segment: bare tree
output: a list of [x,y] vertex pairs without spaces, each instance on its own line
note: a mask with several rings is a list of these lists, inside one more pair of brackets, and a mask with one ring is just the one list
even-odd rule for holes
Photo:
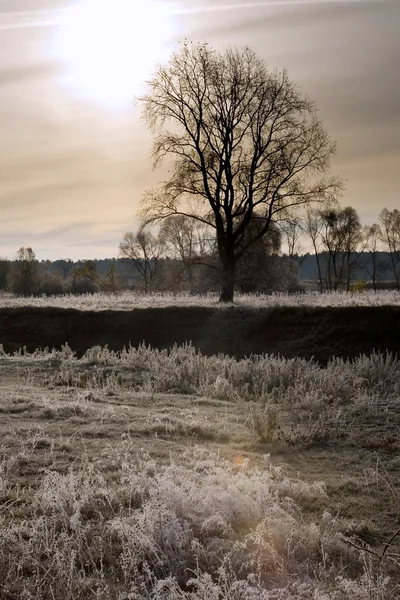
[[10,271],[9,282],[9,288],[13,293],[25,296],[29,296],[33,294],[38,286],[39,282],[39,263],[34,252],[31,247],[21,247],[17,253],[16,259],[13,263]]
[[[214,228],[222,271],[221,301],[233,301],[236,264],[247,250],[267,233],[272,223],[285,218],[287,211],[334,196],[340,186],[338,179],[324,177],[335,148],[317,115],[314,104],[290,81],[286,71],[270,73],[261,59],[249,48],[228,50],[220,54],[205,44],[185,44],[180,52],[174,53],[166,65],[160,67],[148,85],[148,92],[142,99],[145,119],[154,134],[153,158],[155,166],[165,158],[172,157],[171,176],[160,188],[151,191],[145,196],[142,216],[146,223],[173,215],[184,215]],[[255,212],[263,219],[263,227],[256,231],[254,237],[245,234]]]
[[342,280],[344,271],[343,251],[344,237],[344,233],[341,226],[341,218],[339,210],[330,209],[321,213],[323,224],[322,240],[326,254],[325,276],[329,290],[337,290]]
[[352,273],[359,268],[361,255],[364,248],[363,239],[363,231],[359,217],[355,209],[349,206],[342,209],[331,209],[327,211],[323,211],[321,215],[324,222],[324,230],[322,238],[327,254],[327,260],[326,277],[329,290],[336,290],[346,282],[346,290],[349,291]]
[[121,256],[131,259],[134,264],[135,271],[139,276],[143,283],[145,294],[149,291],[155,279],[159,269],[159,260],[163,255],[165,244],[161,238],[142,228],[137,233],[127,232],[119,246]]
[[322,257],[323,247],[322,240],[323,220],[321,215],[321,211],[309,208],[306,213],[303,227],[305,232],[310,238],[314,252],[316,261],[318,274],[319,292],[323,292],[324,281],[322,263]]
[[301,239],[304,232],[304,228],[298,219],[289,219],[280,225],[280,229],[282,240],[287,248],[287,253],[288,257],[292,259],[298,256],[303,253],[303,247],[301,243]]
[[351,279],[353,274],[362,266],[362,257],[367,243],[364,230],[357,212],[354,208],[349,206],[344,208],[340,213],[341,219],[341,225],[343,232],[343,250],[345,259],[346,285],[346,292],[350,290]]
[[366,244],[364,234],[358,214],[352,206],[341,209],[333,205],[323,210],[309,210],[305,219],[304,230],[310,237],[316,257],[320,291],[323,291],[324,286],[329,290],[337,290],[340,286],[345,284],[348,292],[352,275],[361,265],[361,257]]
[[102,282],[101,286],[104,291],[109,292],[115,295],[121,288],[122,283],[116,267],[115,262],[111,262],[109,266]]
[[365,228],[366,249],[368,253],[368,259],[365,267],[371,279],[374,291],[377,292],[377,280],[382,266],[379,259],[379,255],[382,249],[382,231],[380,225],[376,223]]
[[392,275],[396,283],[397,290],[400,291],[400,212],[397,208],[391,211],[386,208],[384,208],[380,214],[379,218],[382,232],[382,240],[387,248],[390,260]]
[[280,223],[279,227],[283,244],[287,251],[288,258],[296,263],[299,272],[306,258],[304,242],[306,223],[306,218],[303,210],[303,213],[291,218],[289,215],[287,220]]
[[200,265],[215,269],[214,261],[208,259],[215,254],[215,239],[214,230],[206,225],[184,215],[173,215],[164,219],[160,228],[160,237],[172,252],[172,257],[179,259],[179,266],[176,270],[175,276],[178,280],[178,285],[185,279],[189,285],[189,288],[192,289],[193,278],[196,267]]

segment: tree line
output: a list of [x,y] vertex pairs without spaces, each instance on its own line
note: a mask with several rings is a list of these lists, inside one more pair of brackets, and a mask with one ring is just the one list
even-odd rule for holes
[[[76,294],[93,293],[100,291],[118,291],[120,284],[116,272],[115,261],[96,261],[90,260],[74,262],[70,259],[62,259],[54,261],[47,260],[41,261],[37,260],[34,250],[30,247],[22,247],[18,250],[15,260],[11,261],[4,259],[0,259],[0,290],[7,291],[21,296],[60,295],[68,293]],[[100,276],[98,265],[105,262],[107,268]]]
[[[164,292],[201,294],[220,291],[221,269],[214,230],[183,215],[165,218],[156,232],[143,228],[125,234],[119,246],[119,259],[75,261],[68,259],[38,262],[32,248],[20,248],[14,261],[0,260],[0,289],[24,296],[93,293],[100,291],[114,293],[127,289],[145,293]],[[299,273],[304,262],[311,257],[304,249],[312,250],[314,288],[321,292],[341,290],[353,291],[354,285],[363,287],[360,277],[360,272],[375,291],[389,282],[400,291],[400,211],[383,209],[378,222],[369,226],[363,226],[356,210],[352,207],[307,210],[299,220],[271,226],[269,232],[244,252],[236,268],[236,290],[242,293],[298,292],[304,289]],[[249,236],[254,235],[253,229],[261,226],[256,218],[250,225]]]
[[[297,219],[271,225],[269,231],[254,244],[246,249],[236,266],[236,290],[243,292],[300,291],[299,270],[307,256],[305,252],[309,248],[315,258],[315,272],[313,278],[319,291],[352,290],[361,272],[375,291],[390,280],[400,292],[400,210],[382,209],[378,222],[364,227],[356,210],[350,206],[342,208],[331,203],[330,207],[309,208]],[[177,259],[175,277],[179,281],[192,283],[194,270],[200,266],[214,270],[214,288],[218,287],[221,277],[221,268],[214,230],[185,216],[179,215],[164,219],[157,233],[141,228],[135,233],[126,233],[120,245],[120,255],[135,260],[140,264],[144,290],[148,291],[157,286],[157,270],[160,264],[158,259],[163,255]],[[256,219],[249,224],[248,236],[254,236],[253,228],[257,230],[260,226],[260,221]]]
[[[199,243],[180,236],[181,232],[175,232],[178,236],[167,239],[163,232],[162,236],[147,232],[125,234],[121,247],[121,257],[116,259],[90,260],[75,262],[69,259],[50,261],[38,261],[32,248],[20,248],[14,261],[0,260],[0,290],[8,291],[17,295],[28,296],[35,295],[90,294],[98,292],[117,293],[122,290],[132,290],[142,293],[164,292],[201,294],[218,291],[220,280],[220,269],[217,256],[212,249],[206,252],[201,239]],[[299,289],[297,263],[285,256],[278,255],[278,237],[272,247],[264,239],[251,255],[243,259],[242,267],[238,272],[237,284],[240,291],[245,292],[263,291],[267,293],[274,291],[290,292]],[[176,249],[179,242],[180,254]],[[187,227],[184,233],[189,233]]]
[[336,207],[308,210],[301,221],[289,223],[285,228],[288,251],[291,258],[301,247],[301,243],[305,240],[312,250],[315,257],[319,292],[343,289],[349,292],[359,272],[363,271],[367,280],[371,282],[372,288],[376,291],[382,284],[382,280],[392,280],[396,288],[400,292],[400,213],[398,209],[389,210],[385,207],[380,213],[378,222],[368,226],[363,226],[356,210],[349,206],[344,208]]

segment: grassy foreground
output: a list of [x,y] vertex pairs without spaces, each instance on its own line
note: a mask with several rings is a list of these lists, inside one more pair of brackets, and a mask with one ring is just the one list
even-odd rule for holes
[[373,355],[349,361],[334,359],[324,368],[312,361],[261,356],[239,361],[222,355],[205,357],[189,345],[159,352],[142,346],[118,352],[95,346],[78,360],[66,345],[61,351],[10,354],[0,353],[0,598],[6,600],[118,600],[312,600],[392,600],[400,597],[400,406],[400,363],[390,355]]

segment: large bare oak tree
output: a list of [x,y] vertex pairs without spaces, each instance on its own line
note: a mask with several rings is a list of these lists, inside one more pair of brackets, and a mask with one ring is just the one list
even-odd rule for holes
[[[230,49],[220,54],[205,44],[185,43],[180,51],[174,53],[167,64],[159,68],[149,83],[147,93],[142,99],[145,119],[154,134],[153,158],[155,166],[165,158],[172,158],[169,179],[158,188],[150,191],[145,195],[142,216],[147,223],[169,216],[186,215],[215,229],[219,256],[222,268],[221,302],[233,301],[236,264],[251,245],[269,232],[272,223],[284,219],[289,210],[292,219],[296,207],[330,198],[335,195],[340,185],[336,179],[325,177],[335,147],[318,117],[314,103],[304,96],[289,79],[286,71],[270,72],[263,61],[250,48]],[[248,227],[256,218],[261,226],[253,228],[254,236],[248,236]]]

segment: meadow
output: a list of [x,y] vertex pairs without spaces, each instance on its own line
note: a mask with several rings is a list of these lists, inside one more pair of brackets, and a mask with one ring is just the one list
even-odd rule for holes
[[178,600],[392,600],[400,597],[400,406],[400,363],[394,355],[374,353],[351,360],[332,358],[324,368],[313,360],[261,355],[240,360],[224,355],[205,356],[189,344],[159,351],[144,345],[115,352],[97,345],[78,358],[66,344],[61,350],[0,352],[0,598],[7,600]]
[[[27,307],[44,308],[48,307],[89,311],[98,311],[109,310],[128,311],[139,308],[200,307],[213,307],[218,306],[223,309],[226,305],[218,303],[219,294],[193,295],[186,293],[175,294],[166,292],[162,293],[142,294],[129,291],[122,291],[115,294],[103,293],[77,295],[71,294],[56,296],[23,297],[4,292],[0,294],[0,309],[5,308]],[[307,307],[352,307],[400,306],[400,294],[393,290],[381,290],[377,292],[369,291],[350,293],[341,291],[320,293],[312,292],[293,294],[280,293],[266,294],[236,294],[235,299],[235,306],[246,308]]]

